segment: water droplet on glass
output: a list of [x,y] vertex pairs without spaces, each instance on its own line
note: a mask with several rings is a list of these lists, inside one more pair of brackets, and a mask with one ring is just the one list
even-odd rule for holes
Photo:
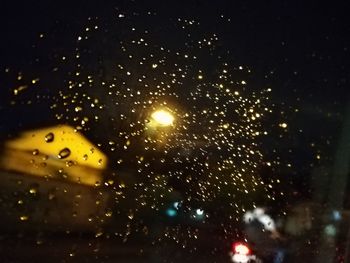
[[49,193],[48,198],[49,200],[53,200],[55,198],[55,194],[51,193]]
[[132,210],[130,210],[128,216],[128,217],[131,221],[134,217],[134,214]]
[[107,209],[106,213],[105,211],[105,216],[107,217],[111,217],[113,213],[110,209]]
[[69,176],[65,173],[61,173],[61,177],[64,179],[67,179],[68,177]]
[[51,132],[49,133],[45,136],[45,140],[48,144],[49,143],[54,141],[54,134]]
[[103,234],[103,232],[101,230],[99,233],[98,231],[95,235],[96,238],[102,236]]
[[74,164],[74,162],[70,160],[68,161],[66,161],[66,166],[69,167],[73,166]]
[[148,235],[149,231],[147,227],[148,226],[144,226],[142,230],[145,235]]
[[25,215],[21,215],[23,216],[20,216],[20,220],[22,221],[26,221],[30,218],[29,217]]
[[29,185],[29,193],[34,195],[38,193],[39,185],[36,183],[32,183],[34,184]]
[[71,153],[70,149],[69,148],[65,148],[63,149],[59,152],[58,157],[60,159],[64,159],[68,157]]

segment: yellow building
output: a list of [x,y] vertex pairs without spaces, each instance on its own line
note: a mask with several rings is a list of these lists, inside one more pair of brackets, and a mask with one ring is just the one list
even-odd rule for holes
[[50,127],[22,132],[18,137],[5,142],[1,160],[1,168],[5,170],[28,174],[41,177],[63,179],[82,184],[89,185],[94,185],[98,182],[101,182],[102,171],[107,167],[107,156],[88,140],[80,133],[70,126],[64,125]]
[[107,165],[107,156],[81,134],[71,127],[66,125],[59,125],[51,127],[22,132],[18,137],[5,141],[0,160],[0,172],[1,178],[0,185],[2,190],[1,195],[3,202],[0,203],[1,225],[17,230],[19,226],[33,229],[63,231],[94,231],[107,222],[111,215],[109,208],[110,202],[110,192],[102,186],[104,171]]

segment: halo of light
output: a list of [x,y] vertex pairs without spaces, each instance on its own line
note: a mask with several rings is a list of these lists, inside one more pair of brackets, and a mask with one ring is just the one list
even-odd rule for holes
[[174,121],[174,117],[169,111],[163,110],[157,110],[151,115],[152,119],[156,122],[157,125],[162,126],[170,126],[172,125]]

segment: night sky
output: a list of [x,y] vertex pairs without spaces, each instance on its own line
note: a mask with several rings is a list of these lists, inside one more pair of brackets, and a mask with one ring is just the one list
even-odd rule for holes
[[[277,103],[295,104],[307,115],[303,118],[322,119],[322,115],[329,113],[336,117],[342,110],[347,97],[348,74],[349,62],[348,56],[349,36],[349,22],[347,18],[346,4],[341,2],[336,5],[330,5],[319,3],[296,3],[292,1],[284,1],[261,3],[254,1],[235,3],[228,1],[217,1],[214,6],[210,1],[187,1],[183,3],[155,1],[110,1],[103,5],[89,1],[85,4],[81,1],[67,4],[63,2],[51,3],[44,1],[34,1],[18,2],[6,1],[1,7],[1,65],[3,69],[10,66],[19,71],[24,64],[35,72],[34,66],[30,66],[38,53],[49,54],[54,50],[69,46],[69,40],[86,20],[89,15],[100,14],[110,15],[116,8],[135,11],[156,10],[161,17],[184,17],[201,19],[204,28],[218,32],[226,48],[230,50],[232,59],[254,69],[254,81],[257,86],[269,86],[273,88]],[[54,35],[47,45],[35,54],[31,46],[37,43],[39,34],[44,32]],[[223,26],[217,22],[220,15],[230,18],[232,22]],[[8,96],[2,96],[2,99],[8,100]]]
[[[343,104],[346,99],[349,62],[348,56],[349,36],[349,23],[346,10],[346,4],[340,1],[335,5],[331,5],[319,3],[301,3],[290,1],[284,1],[261,3],[254,1],[248,1],[237,3],[230,1],[217,1],[214,6],[210,1],[185,1],[184,3],[156,1],[108,1],[103,5],[88,0],[86,4],[82,1],[66,4],[65,2],[49,3],[45,1],[36,1],[16,2],[8,1],[2,4],[1,13],[1,53],[2,67],[13,65],[18,68],[24,65],[29,65],[34,56],[32,46],[37,42],[39,33],[48,32],[56,35],[55,40],[41,52],[49,51],[69,44],[66,40],[70,38],[89,15],[100,14],[109,14],[116,8],[135,11],[156,10],[160,16],[198,18],[205,25],[205,29],[214,30],[219,33],[227,48],[231,51],[232,57],[236,62],[254,67],[254,75],[257,85],[272,85],[278,101],[281,97],[289,97],[294,103],[298,97],[306,109],[319,107],[323,111],[339,110],[334,104]],[[218,18],[221,14],[231,19],[231,23],[224,26],[218,24]]]

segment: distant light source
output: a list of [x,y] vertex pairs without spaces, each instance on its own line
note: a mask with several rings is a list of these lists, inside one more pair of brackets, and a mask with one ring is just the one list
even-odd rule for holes
[[204,210],[200,209],[196,209],[196,213],[198,216],[202,216],[204,214]]
[[174,120],[174,116],[169,112],[165,110],[157,110],[159,111],[155,111],[151,116],[152,118],[156,123],[157,125],[162,126],[169,126],[173,124]]
[[324,233],[328,236],[334,237],[335,235],[336,237],[337,231],[336,227],[332,224],[328,224],[324,229]]
[[246,245],[242,243],[234,243],[232,246],[233,252],[237,254],[243,255],[247,255],[250,254],[250,250],[247,245]]
[[193,215],[192,215],[195,220],[197,220],[201,221],[205,218],[205,214],[203,209],[198,208],[198,209],[195,210]]
[[288,127],[288,124],[286,123],[280,123],[279,126],[284,129]]
[[180,202],[174,202],[173,204],[174,208],[178,210],[180,206]]
[[333,220],[337,221],[341,220],[342,217],[340,211],[337,210],[333,210],[332,213]]
[[171,217],[175,217],[177,215],[177,211],[174,209],[170,208],[169,207],[166,211],[167,216]]

